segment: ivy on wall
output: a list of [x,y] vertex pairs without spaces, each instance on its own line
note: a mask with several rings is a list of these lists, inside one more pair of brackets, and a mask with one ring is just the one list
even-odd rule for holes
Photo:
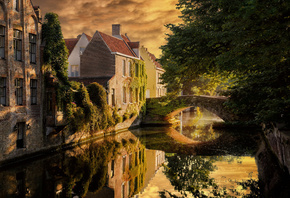
[[145,65],[144,61],[135,59],[130,61],[132,66],[130,72],[130,76],[131,76],[130,80],[128,84],[129,91],[131,92],[131,100],[137,103],[133,104],[129,104],[123,116],[123,120],[129,119],[130,118],[138,114],[140,113],[138,112],[144,113],[146,108],[146,95],[147,81],[147,77],[145,69]]

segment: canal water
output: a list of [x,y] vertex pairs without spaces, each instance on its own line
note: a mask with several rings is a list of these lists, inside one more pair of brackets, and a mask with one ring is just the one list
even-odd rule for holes
[[94,198],[115,198],[138,197],[142,198],[167,197],[290,197],[289,189],[290,185],[289,173],[287,161],[282,164],[269,146],[269,142],[262,136],[260,131],[234,128],[230,129],[214,129],[212,123],[222,121],[209,112],[197,108],[191,111],[183,112],[179,117],[181,125],[176,127],[148,127],[130,130],[80,145],[60,153],[54,153],[50,156],[25,162],[0,169],[0,198],[22,198],[26,197],[45,198],[79,197]]

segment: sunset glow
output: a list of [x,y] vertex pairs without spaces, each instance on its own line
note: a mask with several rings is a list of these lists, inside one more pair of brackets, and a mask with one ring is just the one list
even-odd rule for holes
[[63,33],[65,38],[74,38],[83,32],[92,36],[96,30],[103,32],[107,34],[111,34],[111,24],[122,24],[122,34],[128,33],[128,35],[132,41],[138,41],[159,58],[160,52],[161,54],[160,46],[165,44],[165,33],[169,31],[163,25],[170,23],[177,24],[182,20],[177,17],[181,14],[176,8],[177,0],[165,0],[161,2],[152,0],[95,0],[82,0],[78,1],[66,0],[61,1],[53,0],[48,1],[38,0],[32,0],[34,6],[39,6],[41,7],[43,18],[46,12],[54,12],[59,15]]

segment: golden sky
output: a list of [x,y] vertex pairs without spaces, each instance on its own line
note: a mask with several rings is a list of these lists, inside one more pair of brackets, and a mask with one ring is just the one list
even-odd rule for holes
[[163,0],[161,1],[151,0],[75,0],[32,0],[33,4],[41,7],[43,18],[46,12],[56,12],[59,16],[63,32],[64,38],[73,38],[84,32],[92,37],[96,30],[103,32],[107,34],[111,35],[111,24],[121,24],[123,34],[127,33],[131,41],[140,41],[150,52],[155,54],[158,58],[161,53],[160,46],[165,44],[165,33],[169,32],[163,25],[170,23],[176,24],[182,21],[177,17],[181,15],[180,11],[176,10],[176,5],[179,0]]

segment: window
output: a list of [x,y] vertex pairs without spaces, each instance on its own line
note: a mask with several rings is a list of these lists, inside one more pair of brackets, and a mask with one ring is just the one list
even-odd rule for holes
[[129,91],[129,103],[132,103],[133,102],[132,95],[133,97],[132,91],[133,93],[132,88],[130,88]]
[[128,65],[128,76],[132,77],[132,73],[131,62],[129,60]]
[[129,167],[131,170],[132,166],[132,154],[130,154],[129,157]]
[[72,65],[71,68],[71,77],[78,77],[79,75],[79,66],[77,65]]
[[22,60],[22,32],[18,30],[14,30],[14,37],[13,41],[14,49],[14,54],[15,60],[20,61]]
[[13,7],[14,5],[14,10],[17,11],[21,10],[20,9],[20,1],[18,0],[14,0],[14,4]]
[[115,164],[114,160],[112,160],[111,165],[111,178],[114,177],[114,165],[115,167],[114,162]]
[[125,172],[126,164],[126,156],[123,156],[122,166],[123,174]]
[[126,69],[125,60],[123,60],[123,76],[126,76]]
[[135,64],[135,76],[138,77],[139,75],[138,64]]
[[137,191],[138,189],[138,177],[135,177],[134,191]]
[[36,35],[32,34],[29,34],[29,47],[30,59],[30,63],[36,63]]
[[0,26],[0,58],[5,58],[5,28],[4,26]]
[[83,53],[85,49],[85,47],[80,47],[80,55],[83,55]]
[[123,103],[124,103],[128,102],[126,100],[126,87],[123,87]]
[[15,79],[15,87],[16,103],[18,105],[23,105],[23,80],[22,78],[19,78]]
[[158,84],[161,84],[162,80],[161,77],[161,73],[158,73]]
[[138,152],[135,152],[135,166],[139,165],[138,164]]
[[30,92],[31,96],[31,105],[36,105],[37,103],[37,80],[33,79],[30,80],[30,84],[31,94]]
[[139,100],[138,96],[139,96],[138,92],[138,88],[135,88],[135,102],[139,102]]
[[6,78],[2,77],[0,79],[0,104],[6,106]]
[[121,192],[122,190],[121,194],[121,198],[125,198],[125,183],[122,183],[122,185]]
[[139,154],[139,162],[143,161],[142,160],[142,151],[140,149]]
[[25,125],[27,125],[23,122],[18,123],[16,124],[17,138],[16,144],[17,148],[24,148],[24,143],[25,129]]
[[112,89],[112,106],[115,106],[116,103],[114,102],[116,101],[115,96],[115,89]]

